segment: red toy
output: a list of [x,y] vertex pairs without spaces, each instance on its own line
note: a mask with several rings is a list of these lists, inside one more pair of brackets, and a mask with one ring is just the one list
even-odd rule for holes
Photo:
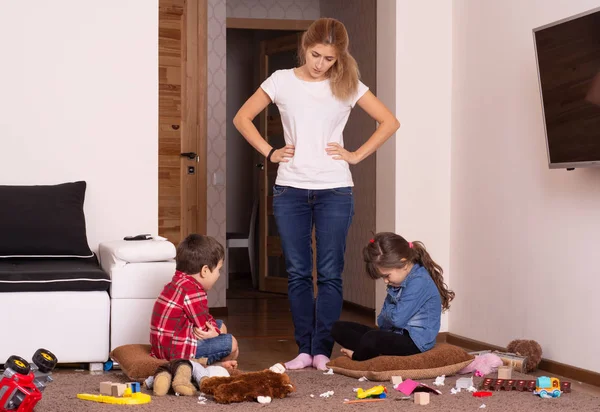
[[18,356],[10,356],[4,365],[5,370],[0,381],[0,412],[32,412],[36,404],[42,397],[42,391],[46,388],[46,383],[52,381],[50,373],[56,365],[57,361],[56,357],[49,351],[44,349],[38,349],[35,353],[32,358],[34,365],[30,365],[27,361]]

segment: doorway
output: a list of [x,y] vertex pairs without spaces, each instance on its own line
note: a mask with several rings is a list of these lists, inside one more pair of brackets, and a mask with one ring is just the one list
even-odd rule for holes
[[206,130],[207,36],[206,25],[202,23],[207,19],[207,0],[159,0],[159,29],[158,33],[159,53],[159,164],[158,176],[159,206],[159,235],[165,237],[176,245],[190,233],[206,233]]

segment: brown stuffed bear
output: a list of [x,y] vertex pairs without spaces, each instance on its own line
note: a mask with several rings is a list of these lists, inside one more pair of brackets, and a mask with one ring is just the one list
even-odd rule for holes
[[212,377],[202,379],[200,387],[201,391],[206,394],[214,397],[215,402],[223,404],[248,401],[257,401],[261,403],[269,403],[273,399],[280,399],[297,390],[291,382],[283,367],[278,364],[268,369],[256,372],[244,373],[229,377]]
[[540,345],[536,341],[532,340],[522,340],[518,339],[510,342],[507,347],[507,351],[522,356],[526,357],[525,372],[530,372],[535,370],[539,364],[542,358],[542,349]]

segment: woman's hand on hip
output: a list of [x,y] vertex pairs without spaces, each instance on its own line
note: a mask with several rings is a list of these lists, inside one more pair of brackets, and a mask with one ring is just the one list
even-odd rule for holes
[[295,151],[295,147],[292,145],[287,145],[282,148],[275,150],[271,156],[270,160],[274,163],[289,162],[290,158],[294,157]]
[[354,152],[350,152],[343,147],[337,143],[328,143],[326,150],[327,154],[331,156],[336,160],[343,160],[350,164],[356,164],[360,162],[359,156]]

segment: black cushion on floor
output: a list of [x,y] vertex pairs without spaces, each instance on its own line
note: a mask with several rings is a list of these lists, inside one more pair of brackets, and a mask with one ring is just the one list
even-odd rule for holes
[[0,292],[39,292],[62,291],[108,291],[110,286],[110,276],[102,270],[95,257],[84,259],[79,258],[71,259],[28,259],[22,258],[0,259]]

